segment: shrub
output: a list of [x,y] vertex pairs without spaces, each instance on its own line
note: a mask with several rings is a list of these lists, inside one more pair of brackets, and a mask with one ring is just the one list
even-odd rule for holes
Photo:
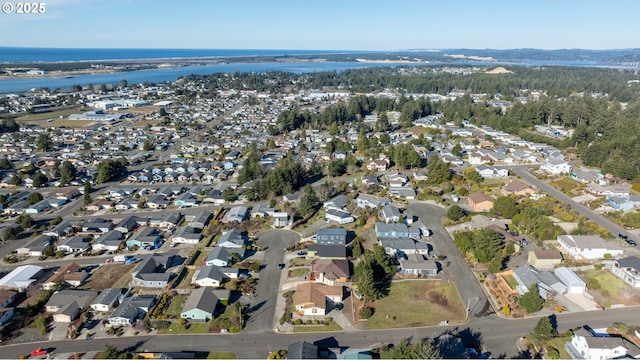
[[295,320],[294,320],[293,324],[296,325],[302,325],[302,321],[301,319],[297,319]]
[[597,279],[593,278],[589,278],[587,282],[587,286],[588,288],[593,290],[597,290],[601,288],[601,284],[599,283]]
[[602,270],[603,265],[601,264],[595,264],[594,267],[594,269],[598,271]]
[[326,317],[325,320],[325,324],[328,325],[332,323],[333,322],[333,318],[331,317]]
[[550,347],[547,351],[547,355],[552,359],[559,359],[560,357],[559,351],[555,348],[554,347]]
[[364,306],[366,307],[361,308],[359,312],[359,314],[360,318],[365,319],[367,319],[373,316],[374,312],[372,308],[368,307]]
[[605,296],[610,296],[610,293],[608,289],[605,289],[601,290],[601,295],[607,297]]

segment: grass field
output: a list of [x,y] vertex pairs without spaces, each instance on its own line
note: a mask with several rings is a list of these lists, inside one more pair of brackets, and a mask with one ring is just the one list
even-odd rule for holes
[[290,266],[306,266],[310,265],[310,262],[304,258],[302,257],[298,257],[291,259],[289,263],[290,263]]
[[[601,287],[598,291],[591,291],[601,305],[609,298],[612,304],[617,304],[621,303],[627,305],[640,304],[640,298],[636,296],[629,298],[624,297],[621,293],[624,290],[629,288],[623,281],[606,270],[599,270],[593,269],[581,273],[583,279],[593,278],[593,279],[597,280]],[[604,296],[602,295],[603,291],[604,291],[610,295]]]
[[566,178],[566,177],[561,179],[553,181],[550,184],[555,187],[560,189],[562,192],[566,193],[570,192],[576,188],[578,187],[578,183],[570,178]]
[[205,358],[208,359],[237,359],[236,355],[232,352],[224,351],[211,351],[213,352],[209,352],[207,357]]
[[191,334],[204,333],[208,333],[208,323],[190,323],[186,329],[184,325],[181,325],[176,322],[171,324],[169,328],[165,330],[158,330],[158,333],[167,334]]
[[296,268],[291,271],[291,277],[296,277],[303,276],[309,273],[311,269],[307,268]]
[[560,359],[567,359],[571,358],[571,357],[567,351],[565,350],[564,345],[566,342],[571,341],[571,337],[559,337],[548,341],[547,345],[555,348],[559,351],[560,357]]
[[180,317],[180,314],[182,310],[182,305],[184,298],[184,296],[180,295],[176,295],[171,299],[171,303],[170,305],[164,312],[167,316],[171,316]]
[[436,325],[445,319],[455,324],[464,321],[465,311],[454,283],[444,283],[426,280],[408,280],[410,281],[395,282],[391,285],[389,296],[373,302],[374,315],[368,319],[368,328],[375,329],[423,326]]
[[328,325],[302,325],[294,326],[294,332],[309,332],[330,331],[339,331],[343,329],[337,324],[338,323],[332,322]]
[[58,119],[62,116],[65,117],[71,114],[75,114],[84,112],[82,110],[74,109],[67,109],[63,110],[41,113],[35,114],[26,114],[15,118],[15,121],[22,122],[45,121],[49,119]]

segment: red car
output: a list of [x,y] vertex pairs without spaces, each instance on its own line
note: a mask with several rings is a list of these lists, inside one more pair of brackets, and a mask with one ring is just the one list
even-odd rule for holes
[[48,351],[46,349],[38,348],[31,352],[31,356],[35,356],[34,357],[43,355],[47,355],[48,353]]

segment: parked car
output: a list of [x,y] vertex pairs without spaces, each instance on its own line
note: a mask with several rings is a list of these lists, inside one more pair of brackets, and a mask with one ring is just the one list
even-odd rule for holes
[[629,239],[628,238],[628,236],[626,234],[620,233],[618,235],[620,239],[625,240]]
[[278,263],[278,268],[282,270],[283,269],[285,268],[285,264],[284,263],[280,263],[279,265]]
[[39,347],[31,352],[31,356],[37,357],[38,356],[47,355],[48,353],[48,351]]
[[305,255],[307,254],[307,251],[303,250],[301,251],[300,251],[296,254],[298,255],[302,255],[300,256]]

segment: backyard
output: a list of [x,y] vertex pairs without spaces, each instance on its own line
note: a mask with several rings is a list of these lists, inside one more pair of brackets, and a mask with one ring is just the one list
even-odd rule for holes
[[617,304],[632,305],[640,305],[640,291],[633,289],[628,286],[621,280],[612,274],[608,270],[600,269],[593,269],[578,273],[585,280],[590,293],[595,296],[596,300],[599,304],[604,304],[608,302],[613,305]]
[[368,328],[373,329],[409,327],[436,325],[445,320],[454,323],[464,322],[465,310],[454,284],[427,280],[406,280],[392,283],[388,296],[375,301],[372,305],[374,309],[374,315],[368,319]]
[[[124,287],[126,281],[127,284],[130,279],[130,272],[137,264],[124,265],[115,263],[117,264],[105,264],[94,270],[87,279],[87,281],[81,286],[78,288],[82,289],[103,290],[111,287]],[[120,286],[120,284],[124,284],[124,285]]]
[[566,177],[556,180],[550,182],[550,184],[556,188],[560,189],[563,193],[569,193],[571,192],[578,187],[579,184],[576,181]]

